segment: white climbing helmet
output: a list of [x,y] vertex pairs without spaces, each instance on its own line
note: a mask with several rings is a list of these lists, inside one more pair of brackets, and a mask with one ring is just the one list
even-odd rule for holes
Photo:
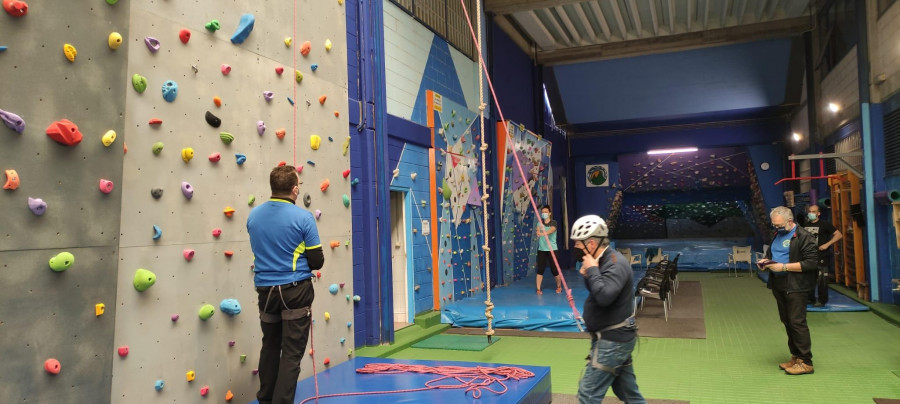
[[586,215],[576,220],[572,228],[571,237],[572,240],[584,240],[591,237],[608,237],[609,230],[604,220],[596,215]]

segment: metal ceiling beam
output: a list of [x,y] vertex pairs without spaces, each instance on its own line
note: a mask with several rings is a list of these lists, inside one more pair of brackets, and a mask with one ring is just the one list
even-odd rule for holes
[[523,12],[517,13],[514,16],[516,20],[534,41],[541,49],[550,49],[556,47],[556,41],[533,11],[527,11]]
[[582,24],[585,28],[586,33],[589,38],[588,40],[591,44],[595,44],[599,42],[599,35],[591,24],[589,19],[583,9],[581,5],[575,5],[574,8],[577,15]]
[[484,3],[485,12],[501,15],[534,10],[539,9],[548,8],[572,4],[580,3],[584,0],[485,0]]
[[708,29],[709,25],[708,24],[710,8],[710,0],[705,0],[704,2],[703,23],[704,30]]
[[532,43],[521,34],[512,24],[509,19],[513,16],[507,16],[499,15],[494,17],[494,21],[513,41],[524,53],[530,57],[533,57],[535,51]]
[[687,32],[691,32],[692,26],[692,22],[695,6],[695,2],[698,0],[687,0],[687,15],[686,22]]
[[636,4],[636,0],[629,0],[627,7],[630,8],[633,25],[635,28],[638,38],[643,38],[643,34],[642,25],[639,12]]
[[565,9],[561,6],[556,6],[555,10],[559,16],[565,26],[565,30],[566,30],[570,33],[572,38],[575,45],[581,45],[586,42],[576,28],[569,17]]
[[649,4],[650,8],[651,17],[652,25],[652,29],[654,36],[659,35],[659,28],[658,30],[659,25],[656,4],[656,0],[647,0]]
[[552,14],[551,9],[547,9],[545,10],[535,10],[530,13],[536,14],[540,12],[546,13],[546,18],[550,23],[553,29],[554,29],[559,33],[561,41],[565,44],[569,46],[576,46],[581,44],[577,42],[577,38],[570,39],[570,37],[566,35],[566,31],[559,24]]
[[589,3],[589,4],[595,15],[602,30],[605,37],[606,41],[611,41],[611,33],[610,28],[602,11],[597,1],[593,1]]
[[668,8],[667,6],[669,16],[668,23],[670,35],[675,35],[675,17],[676,13],[675,4],[675,0],[668,0]]
[[756,16],[756,22],[758,23],[763,21],[762,17],[764,16],[764,12],[766,8],[767,0],[759,0],[759,1],[755,16]]
[[625,26],[624,20],[621,13],[621,10],[619,9],[617,1],[613,0],[609,2],[613,9],[615,16],[616,21],[619,28],[620,33],[623,40],[627,40],[627,30]]
[[724,28],[726,25],[727,20],[728,16],[728,12],[732,5],[732,0],[726,0],[723,5],[722,11],[720,19],[720,28]]
[[537,64],[552,65],[628,57],[658,53],[674,52],[733,43],[751,42],[766,39],[794,36],[811,29],[811,21],[807,16],[761,23],[749,24],[697,32],[690,32],[676,35],[655,37],[638,40],[620,41],[604,44],[565,49],[537,52]]
[[750,0],[738,0],[742,2],[736,13],[737,25],[739,25],[743,24],[743,21],[747,5],[748,1]]

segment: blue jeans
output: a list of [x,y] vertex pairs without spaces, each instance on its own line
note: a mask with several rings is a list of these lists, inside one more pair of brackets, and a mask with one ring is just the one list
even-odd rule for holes
[[[632,341],[623,343],[599,339],[592,341],[590,361],[586,366],[581,380],[579,384],[578,397],[579,403],[592,404],[602,402],[605,395],[610,386],[617,397],[627,404],[640,403],[647,403],[638,388],[631,360],[631,354],[637,341],[637,337]],[[606,370],[600,369],[599,364],[608,369]],[[608,372],[611,369],[615,369],[615,373]]]

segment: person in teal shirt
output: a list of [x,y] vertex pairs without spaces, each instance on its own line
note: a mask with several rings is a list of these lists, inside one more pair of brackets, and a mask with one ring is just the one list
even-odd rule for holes
[[538,238],[538,250],[536,260],[537,264],[536,269],[536,287],[538,295],[542,295],[542,284],[545,268],[549,265],[556,281],[556,294],[561,293],[561,279],[559,271],[552,259],[550,251],[557,251],[557,225],[556,221],[552,219],[552,214],[549,205],[543,205],[540,210],[541,214],[541,218],[540,222],[536,227],[536,235]]

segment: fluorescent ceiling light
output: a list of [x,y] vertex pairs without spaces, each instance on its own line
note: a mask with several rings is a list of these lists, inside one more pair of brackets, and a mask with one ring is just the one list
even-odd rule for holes
[[793,139],[795,142],[799,142],[801,139],[801,135],[799,133],[795,132],[793,132],[792,137],[793,135]]
[[688,152],[695,152],[699,149],[695,147],[682,147],[684,148],[662,149],[651,150],[647,152],[648,155],[665,154],[683,153]]
[[828,104],[828,108],[832,113],[836,113],[840,110],[840,106],[837,104],[832,102]]

